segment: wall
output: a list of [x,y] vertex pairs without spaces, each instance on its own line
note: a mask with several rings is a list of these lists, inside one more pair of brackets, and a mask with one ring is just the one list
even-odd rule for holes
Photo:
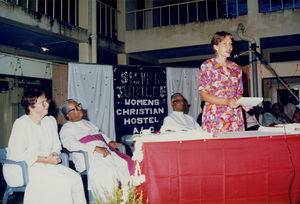
[[[127,31],[125,34],[125,49],[126,53],[132,53],[137,52],[171,48],[209,44],[212,36],[217,31],[225,30],[233,34],[234,39],[240,40],[237,34],[237,27],[241,22],[245,27],[245,35],[251,37],[255,40],[258,47],[260,46],[260,39],[267,37],[291,35],[300,33],[300,9],[296,9],[284,10],[275,12],[263,13],[258,13],[258,1],[251,1],[247,1],[248,7],[248,15],[230,19],[220,19],[212,21],[208,21],[203,23],[191,23],[183,25],[179,25],[160,27],[150,29]],[[293,74],[296,70],[292,68],[291,70],[284,70],[284,75]],[[260,80],[258,86],[259,91],[258,95],[262,97],[262,88]],[[253,86],[250,86],[251,92],[253,96]],[[249,81],[252,85],[252,76]]]
[[14,120],[24,113],[23,109],[20,105],[21,98],[23,94],[23,88],[20,88],[21,84],[21,77],[29,77],[38,79],[32,82],[37,84],[40,79],[52,79],[52,64],[46,61],[41,61],[28,58],[25,58],[9,55],[0,54],[0,82],[8,82],[8,86],[9,90],[3,90],[0,93],[0,143],[0,147],[6,147],[7,145],[11,129]]
[[51,79],[52,77],[52,64],[46,61],[42,61],[33,59],[20,57],[16,56],[0,54],[0,74],[15,76],[21,76],[38,78]]
[[[228,19],[220,19],[203,23],[191,23],[183,25],[178,25],[162,27],[158,27],[150,29],[141,30],[127,31],[125,37],[125,48],[127,53],[168,48],[206,44],[209,44],[212,36],[216,31],[225,30],[232,33],[235,39],[239,40],[239,39],[236,33],[238,24],[241,23],[245,26],[247,35],[255,38],[257,43],[259,43],[259,39],[263,37],[280,36],[284,35],[299,34],[300,32],[300,9],[295,9],[293,10],[285,10],[276,12],[264,13],[258,13],[258,11],[247,11],[253,15],[240,16],[236,18]],[[247,1],[252,4],[256,1]],[[258,6],[252,9],[258,9]],[[253,7],[248,6],[249,9]]]

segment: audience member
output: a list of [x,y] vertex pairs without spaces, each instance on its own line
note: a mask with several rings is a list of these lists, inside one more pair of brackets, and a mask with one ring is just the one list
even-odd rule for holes
[[293,118],[293,116],[296,109],[296,105],[292,103],[288,102],[290,103],[287,103],[284,107],[284,112],[289,118],[291,121]]
[[293,122],[298,123],[300,123],[300,109],[298,108],[297,107],[294,113],[292,121],[293,119]]
[[292,122],[284,112],[283,107],[278,103],[274,103],[271,107],[270,112],[266,112],[264,113],[263,118],[262,125],[265,126],[273,126],[279,124],[283,124]]
[[[128,155],[123,154],[115,149],[120,143],[113,142],[105,135],[99,132],[99,128],[87,120],[83,119],[83,114],[81,104],[72,99],[68,99],[61,104],[60,109],[61,112],[67,121],[61,129],[60,134],[61,140],[64,147],[71,152],[81,150],[86,151],[88,154],[90,167],[89,172],[89,187],[97,197],[97,198],[104,202],[108,202],[107,198],[112,195],[113,189],[119,186],[122,186],[123,193],[127,193],[128,187],[130,184],[130,174],[134,174],[134,163]],[[84,159],[75,153],[71,155],[76,169],[81,172],[85,170]]]
[[259,107],[254,107],[253,109],[245,113],[246,119],[246,125],[245,127],[246,131],[254,130],[258,130],[260,126],[260,125],[257,119],[256,115],[256,111],[259,111]]
[[161,127],[160,131],[163,132],[187,131],[190,130],[202,130],[198,123],[190,116],[184,113],[184,98],[181,93],[176,93],[171,96],[171,103],[173,110],[173,112],[168,116],[164,118],[163,124]]
[[[57,124],[55,118],[51,116],[46,116],[48,113],[49,102],[46,97],[44,92],[40,90],[28,90],[24,92],[21,103],[25,110],[26,115],[22,116],[15,121],[12,130],[8,145],[8,152],[7,157],[12,160],[19,161],[26,161],[28,168],[29,181],[26,188],[23,203],[28,204],[38,204],[42,203],[51,204],[57,203],[72,204],[81,204],[86,203],[81,176],[71,169],[60,164],[61,160],[59,156],[61,150],[61,146],[57,130]],[[10,186],[18,186],[23,184],[21,169],[14,165],[5,165],[3,170],[5,179]]]

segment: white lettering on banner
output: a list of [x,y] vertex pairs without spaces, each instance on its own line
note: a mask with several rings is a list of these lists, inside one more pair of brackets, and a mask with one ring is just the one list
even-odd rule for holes
[[[144,130],[144,129],[142,126],[140,130],[136,127],[134,127],[133,132],[133,134],[140,134],[140,132]],[[150,129],[153,134],[155,129],[152,125],[151,127],[147,128]]]
[[141,115],[158,114],[163,114],[165,112],[163,107],[159,107],[161,108],[147,108],[131,109],[117,109],[116,112],[117,115]]
[[125,99],[125,105],[154,105],[158,106],[159,104],[159,99],[153,99],[155,100],[149,99]]
[[124,118],[124,125],[139,124],[147,124],[147,123],[151,124],[159,122],[157,118],[155,117],[149,117],[143,118],[140,117],[136,118]]
[[134,97],[137,98],[141,97],[156,98],[164,97],[167,95],[165,86],[137,86],[129,85],[127,86],[117,86],[115,91],[118,98],[130,98]]
[[[121,82],[124,84],[133,84],[142,85],[146,85],[155,84],[153,85],[161,84],[161,77],[159,73],[151,73],[143,72],[139,73],[135,72],[126,71],[121,73]],[[150,80],[153,78],[154,78],[154,80]]]

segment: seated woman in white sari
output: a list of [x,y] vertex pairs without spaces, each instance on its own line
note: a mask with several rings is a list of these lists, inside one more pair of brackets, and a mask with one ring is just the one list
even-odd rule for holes
[[[116,147],[120,144],[112,141],[102,133],[99,132],[99,128],[92,123],[84,119],[83,118],[83,114],[81,104],[71,99],[69,99],[61,104],[60,109],[61,112],[68,122],[64,124],[60,132],[60,135],[63,146],[71,152],[81,150],[88,152],[89,162],[90,167],[88,172],[89,178],[89,187],[97,197],[97,199],[104,201],[110,196],[112,195],[112,192],[115,187],[122,186],[123,191],[125,194],[130,184],[130,174],[134,174],[134,163],[129,156],[116,151]],[[72,157],[76,169],[81,172],[85,170],[84,161],[82,155],[74,153]]]
[[[60,164],[61,161],[59,157],[61,146],[59,139],[56,120],[51,116],[46,116],[48,112],[49,103],[43,91],[34,89],[26,91],[23,96],[21,103],[25,110],[26,114],[17,119],[14,123],[8,145],[8,159],[19,161],[26,161],[28,168],[29,181],[26,187],[23,204],[51,204],[55,203],[68,204],[82,204],[86,203],[82,181],[80,176],[73,170]],[[23,185],[21,169],[14,165],[5,165],[3,171],[5,179],[9,185],[14,186]]]

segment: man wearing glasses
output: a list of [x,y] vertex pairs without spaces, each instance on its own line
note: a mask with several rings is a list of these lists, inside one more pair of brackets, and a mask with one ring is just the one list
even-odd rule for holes
[[[107,196],[110,196],[114,188],[119,185],[125,188],[130,184],[130,173],[133,173],[134,164],[130,157],[115,150],[115,149],[120,143],[113,142],[107,137],[103,133],[99,132],[99,128],[89,121],[84,119],[81,104],[72,99],[68,99],[62,103],[59,109],[67,121],[61,129],[60,134],[61,141],[64,147],[71,152],[80,150],[88,152],[89,163],[90,167],[89,172],[89,188],[91,188],[97,199],[106,202]],[[82,156],[74,153],[72,157],[76,169],[80,172],[85,171],[85,165]]]
[[168,116],[164,118],[164,121],[162,126],[160,130],[162,132],[172,132],[181,131],[198,130],[202,130],[199,124],[190,116],[184,113],[185,103],[184,98],[181,93],[176,93],[171,96],[171,103],[173,110],[173,112]]

